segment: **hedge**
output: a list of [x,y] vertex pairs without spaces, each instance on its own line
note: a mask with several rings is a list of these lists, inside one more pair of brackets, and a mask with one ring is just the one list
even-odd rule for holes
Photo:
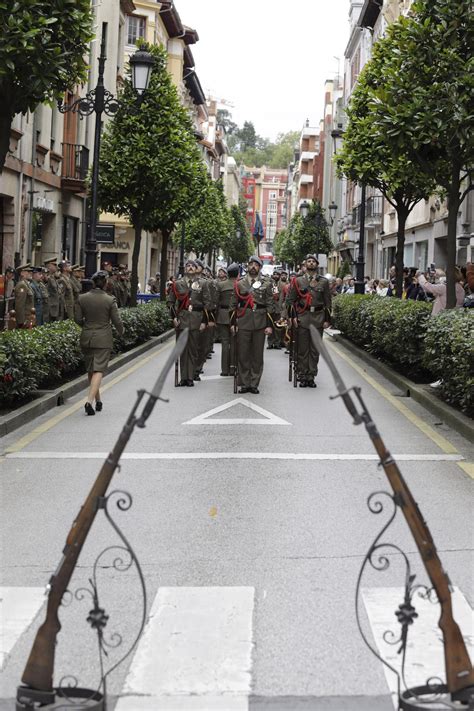
[[429,378],[433,380],[442,379],[442,385],[439,392],[447,401],[459,407],[469,415],[474,412],[474,384],[473,380],[474,346],[474,312],[469,309],[457,309],[443,312],[434,317],[431,316],[432,305],[428,303],[367,295],[340,295],[333,301],[333,323],[347,338],[412,379]]
[[[0,406],[11,404],[31,396],[35,390],[58,384],[74,375],[84,371],[82,353],[79,345],[80,327],[70,320],[47,324],[30,330],[19,329],[0,333]],[[149,304],[141,305],[133,309],[127,307],[119,310],[125,329],[124,335],[120,337],[114,330],[114,353],[126,351],[171,327],[168,311],[165,305],[155,301]]]

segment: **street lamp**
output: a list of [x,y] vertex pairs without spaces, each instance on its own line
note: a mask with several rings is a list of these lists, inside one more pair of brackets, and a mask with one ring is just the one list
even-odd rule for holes
[[328,207],[328,208],[330,215],[330,226],[333,226],[336,214],[338,209],[338,205],[332,200]]
[[[86,277],[90,277],[96,270],[96,263],[97,247],[96,234],[98,206],[98,188],[100,148],[103,112],[111,117],[116,114],[122,104],[104,86],[104,72],[106,56],[107,23],[103,22],[100,54],[98,61],[99,68],[97,85],[94,89],[72,103],[64,105],[59,100],[58,108],[61,113],[78,113],[81,118],[96,113],[95,125],[92,174],[91,179],[91,196],[89,226],[87,231],[85,255],[86,269]],[[154,61],[152,55],[142,50],[138,50],[130,59],[132,87],[141,101],[144,93],[147,90]]]
[[308,202],[305,199],[301,204],[299,208],[300,216],[304,219],[308,216],[310,207]]

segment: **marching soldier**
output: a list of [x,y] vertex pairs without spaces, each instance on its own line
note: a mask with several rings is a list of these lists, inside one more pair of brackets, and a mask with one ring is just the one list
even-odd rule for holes
[[331,298],[328,280],[316,273],[319,262],[316,255],[308,254],[304,263],[306,267],[304,275],[293,277],[287,299],[287,304],[296,332],[298,355],[297,370],[300,387],[316,388],[317,386],[314,380],[318,372],[319,353],[313,344],[310,334],[310,324],[314,325],[319,331],[322,337],[324,328],[329,326],[331,314]]
[[217,315],[216,319],[218,336],[221,343],[221,376],[228,376],[233,374],[234,365],[231,344],[230,322],[229,307],[234,288],[234,285],[239,273],[239,264],[233,263],[226,269],[222,267],[219,270],[219,278],[217,282]]
[[271,281],[272,283],[272,291],[273,301],[271,313],[272,319],[272,333],[268,338],[268,342],[267,349],[272,349],[281,350],[283,330],[281,325],[279,326],[281,315],[281,310],[280,306],[281,298],[281,294],[283,287],[280,282],[280,270],[275,269],[272,275]]
[[32,276],[32,268],[30,262],[18,267],[19,279],[14,289],[15,303],[15,308],[16,328],[30,329],[34,321],[34,314],[32,310],[34,309],[34,294],[30,284]]
[[[196,362],[196,369],[194,375],[194,380],[201,381],[200,374],[203,370],[204,363],[208,354],[208,342],[209,344],[208,327],[207,326],[198,333],[198,352]],[[199,259],[194,260],[196,279],[203,280],[208,284],[207,280],[204,275],[205,264]],[[208,288],[209,300],[210,298],[209,307],[209,314],[212,307],[212,295]]]
[[34,296],[35,320],[35,325],[40,326],[44,324],[44,301],[43,292],[40,285],[41,283],[43,270],[42,267],[32,267],[32,278],[29,284]]
[[46,285],[48,290],[49,302],[49,321],[52,322],[60,320],[61,316],[60,305],[59,280],[59,275],[57,265],[57,258],[53,257],[44,261],[44,265],[48,271],[48,275],[46,279]]
[[263,370],[263,355],[265,344],[265,336],[271,333],[271,319],[269,315],[273,307],[273,299],[271,283],[260,276],[260,271],[263,264],[259,257],[254,256],[249,259],[247,275],[235,282],[230,304],[231,316],[231,332],[237,334],[238,360],[238,371],[240,388],[239,392],[259,394],[258,387]]
[[181,386],[194,386],[194,376],[198,365],[199,337],[205,330],[208,322],[211,303],[208,284],[204,279],[198,276],[195,261],[188,260],[185,265],[185,276],[172,282],[168,298],[168,303],[174,326],[179,334],[185,327],[189,328],[189,335],[187,345],[180,359],[181,371]]

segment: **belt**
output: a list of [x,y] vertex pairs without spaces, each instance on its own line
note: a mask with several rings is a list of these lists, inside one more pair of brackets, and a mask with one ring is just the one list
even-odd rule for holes
[[324,310],[324,306],[311,306],[309,310],[311,312],[309,313],[319,312]]
[[192,310],[194,313],[194,311],[198,312],[202,312],[204,311],[204,307],[200,306],[193,306],[192,304]]
[[262,304],[254,304],[253,310],[260,309],[266,309],[267,307],[266,305]]

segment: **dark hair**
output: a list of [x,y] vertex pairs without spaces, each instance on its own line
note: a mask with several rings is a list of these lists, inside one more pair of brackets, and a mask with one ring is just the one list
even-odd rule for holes
[[106,277],[101,274],[94,274],[92,278],[93,284],[94,282],[94,287],[97,288],[103,289],[105,285],[107,282],[107,277]]

